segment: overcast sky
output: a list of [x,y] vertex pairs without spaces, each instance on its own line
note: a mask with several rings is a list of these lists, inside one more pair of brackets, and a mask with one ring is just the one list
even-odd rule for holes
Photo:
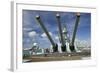
[[[55,17],[56,13],[59,13],[61,16],[61,22],[62,26],[65,25],[67,26],[67,29],[70,35],[71,36],[72,36],[73,28],[75,24],[76,16],[74,12],[56,12],[52,11],[54,12],[48,11],[41,11],[27,10],[23,10],[23,31],[22,29],[23,33],[23,48],[31,48],[33,44],[34,43],[38,43],[41,48],[45,48],[50,47],[51,43],[50,42],[46,36],[44,32],[40,26],[40,24],[39,26],[35,18],[36,15],[40,15],[41,18],[43,22],[51,36],[54,41],[54,42],[59,43],[58,34],[58,29],[56,17],[56,15]],[[76,37],[77,40],[82,42],[83,41],[84,41],[90,44],[91,36],[90,37],[91,33],[91,14],[89,13],[81,13],[80,21],[79,24],[77,32]]]

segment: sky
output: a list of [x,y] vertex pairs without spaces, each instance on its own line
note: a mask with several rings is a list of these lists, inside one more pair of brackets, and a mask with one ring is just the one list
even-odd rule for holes
[[[47,11],[43,11],[27,10],[23,10],[22,15],[23,21],[22,25],[23,23],[22,29],[23,35],[22,39],[23,37],[23,48],[31,48],[34,42],[35,43],[39,43],[37,44],[41,47],[39,48],[47,48],[51,46],[51,44],[43,30],[36,20],[36,15],[40,15],[41,19],[48,31],[55,43],[60,43],[59,40],[58,35],[59,35],[56,16],[56,13],[59,13],[61,17],[60,22],[61,20],[61,24],[62,26],[66,25],[67,30],[69,35],[70,35],[70,39],[72,36],[72,34],[74,27],[76,19],[76,13],[74,12],[63,12]],[[79,24],[76,35],[76,41],[90,45],[91,39],[91,14],[89,13],[80,13],[80,19]]]

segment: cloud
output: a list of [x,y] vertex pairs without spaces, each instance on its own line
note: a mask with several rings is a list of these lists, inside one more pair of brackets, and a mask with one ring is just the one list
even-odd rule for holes
[[46,34],[44,33],[40,35],[43,37],[46,37]]
[[[44,33],[40,35],[44,38],[48,36]],[[50,31],[49,33],[51,37],[53,35]]]
[[34,31],[32,31],[28,33],[29,37],[34,37],[38,34]]
[[31,28],[25,28],[24,26],[23,31],[29,31],[33,29]]
[[75,43],[78,47],[90,47],[91,46],[91,42],[88,40],[81,40],[77,39],[76,38]]
[[57,36],[54,37],[56,38],[54,39],[59,40],[59,37]]

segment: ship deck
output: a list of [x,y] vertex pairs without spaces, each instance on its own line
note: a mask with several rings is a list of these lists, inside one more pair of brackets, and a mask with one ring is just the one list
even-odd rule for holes
[[29,57],[23,58],[23,62],[40,62],[53,61],[59,61],[72,60],[83,60],[83,58],[87,58],[86,59],[91,57],[91,54],[88,52],[83,52],[79,53],[53,53],[45,54],[33,55]]

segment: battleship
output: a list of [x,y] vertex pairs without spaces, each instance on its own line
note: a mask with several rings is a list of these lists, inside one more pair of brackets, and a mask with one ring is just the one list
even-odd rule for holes
[[[59,13],[58,13],[55,15],[56,19],[57,25],[56,25],[59,30],[58,31],[59,34],[58,35],[60,44],[56,43],[52,38],[50,34],[42,21],[40,16],[38,15],[35,16],[35,17],[37,21],[37,25],[41,27],[39,28],[42,29],[46,35],[48,39],[51,44],[51,47],[49,48],[44,49],[39,47],[38,43],[33,43],[33,44],[32,48],[28,49],[23,49],[23,62],[37,62],[52,61],[56,61],[71,60],[81,60],[85,58],[86,56],[86,58],[90,58],[91,56],[91,52],[90,47],[87,47],[88,48],[90,49],[85,49],[86,47],[78,47],[75,42],[75,40],[79,24],[80,18],[81,17],[80,13],[76,13],[76,19],[75,24],[73,29],[74,29],[72,34],[72,38],[69,37],[69,34],[67,30],[67,26],[66,25],[62,25],[61,22],[61,17]],[[79,48],[81,49],[78,49]]]

